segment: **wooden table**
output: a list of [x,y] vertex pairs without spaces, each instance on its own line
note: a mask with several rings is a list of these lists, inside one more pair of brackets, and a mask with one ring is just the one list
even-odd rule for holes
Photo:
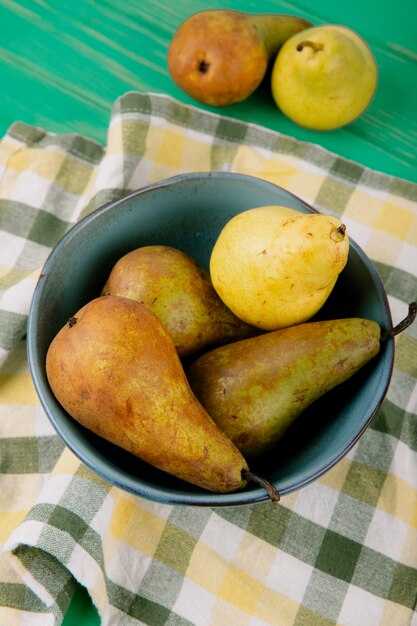
[[[371,106],[365,114],[353,124],[340,130],[322,133],[302,129],[284,117],[273,103],[267,82],[245,102],[215,112],[265,126],[308,142],[316,143],[347,158],[388,174],[417,182],[417,6],[413,0],[376,0],[341,2],[322,0],[314,3],[265,0],[261,4],[253,0],[231,0],[208,6],[203,0],[182,0],[174,3],[158,0],[143,2],[136,0],[36,0],[0,0],[0,81],[2,92],[0,111],[0,131],[3,136],[11,122],[18,120],[60,133],[76,132],[104,143],[112,104],[125,91],[164,92],[186,103],[196,104],[173,84],[167,72],[166,55],[171,37],[182,21],[196,11],[217,7],[259,12],[293,13],[311,20],[314,24],[339,23],[357,30],[372,47],[380,69],[379,87]],[[91,626],[99,624],[98,617],[85,592],[80,588],[64,620],[64,626]]]

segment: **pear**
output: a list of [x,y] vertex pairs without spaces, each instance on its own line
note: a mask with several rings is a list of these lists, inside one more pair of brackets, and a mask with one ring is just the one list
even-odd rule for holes
[[135,249],[119,259],[111,271],[102,293],[131,298],[143,304],[156,315],[163,324],[171,337],[181,358],[189,356],[210,346],[220,345],[235,340],[253,336],[256,331],[233,314],[221,300],[212,286],[209,273],[192,258],[182,251],[172,247],[161,245],[151,245]]
[[281,48],[275,60],[271,77],[272,94],[277,105],[286,116],[301,126],[315,130],[331,130],[350,123],[361,115],[369,105],[377,89],[378,77],[378,67],[372,51],[358,33],[347,27],[333,24],[328,24],[308,29],[289,38]]
[[269,331],[308,321],[325,303],[347,261],[349,248],[349,241],[345,225],[337,217],[316,213],[303,213],[291,208],[280,206],[267,206],[250,209],[236,215],[224,226],[212,250],[210,261],[210,274],[213,286],[227,307],[238,317],[253,326]]
[[375,321],[358,318],[349,318],[326,321],[311,322],[271,332],[215,349],[199,357],[188,369],[187,374],[192,389],[199,400],[217,424],[231,439],[247,459],[260,455],[274,447],[293,422],[310,404],[330,390],[348,379],[379,353],[380,345],[380,327]]
[[186,93],[198,101],[214,106],[225,106],[244,100],[258,87],[265,75],[269,60],[274,56],[285,41],[294,34],[311,26],[311,22],[299,17],[279,14],[252,14],[230,10],[207,10],[196,13],[185,20],[173,36],[168,52],[168,68],[173,81]]
[[156,316],[143,305],[130,299],[113,296],[103,296],[89,302],[76,313],[54,338],[47,351],[46,368],[48,380],[54,395],[67,412],[78,422],[100,436],[132,453],[150,464],[183,480],[211,491],[222,493],[243,488],[247,482],[244,476],[248,468],[243,456],[214,423],[192,393],[172,340]]

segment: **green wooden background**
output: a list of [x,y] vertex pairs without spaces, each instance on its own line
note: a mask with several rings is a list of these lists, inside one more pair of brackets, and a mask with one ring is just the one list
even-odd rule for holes
[[[210,8],[228,8],[253,12],[272,12],[301,15],[316,24],[337,23],[351,27],[364,37],[371,47],[378,62],[380,74],[378,90],[370,107],[363,116],[348,127],[330,132],[313,132],[298,127],[282,115],[273,102],[267,81],[245,102],[222,109],[211,109],[229,116],[259,124],[306,141],[316,143],[347,158],[388,174],[417,182],[417,0],[411,0],[304,0],[300,2],[243,0],[233,0],[211,3],[197,0],[0,0],[0,135],[4,134],[11,123],[18,120],[57,132],[77,132],[104,143],[112,104],[116,98],[126,91],[164,92],[184,102],[196,104],[173,84],[167,72],[166,55],[171,37],[183,20],[194,12]],[[80,587],[64,621],[64,626],[97,626],[100,621],[85,592]]]
[[369,110],[352,125],[340,130],[322,133],[302,129],[283,117],[272,101],[267,82],[246,102],[217,110],[227,115],[267,126],[271,128],[323,146],[346,157],[379,170],[417,182],[417,0],[324,0],[293,2],[266,0],[233,0],[208,3],[201,0],[59,0],[0,0],[0,78],[2,89],[0,113],[0,134],[4,133],[9,125],[17,119],[59,132],[75,131],[104,142],[112,102],[123,92],[130,90],[165,92],[185,102],[193,102],[172,83],[166,69],[166,52],[173,32],[189,14],[208,8],[223,7],[252,11],[292,13],[306,17],[316,24],[333,22],[350,26],[359,32],[372,47],[380,68],[380,79],[377,93]]

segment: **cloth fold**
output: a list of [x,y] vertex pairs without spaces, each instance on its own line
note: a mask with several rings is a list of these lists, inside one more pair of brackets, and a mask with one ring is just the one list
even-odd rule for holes
[[99,612],[103,626],[169,625],[332,626],[406,626],[417,625],[417,328],[415,324],[397,338],[394,373],[387,396],[367,431],[345,458],[316,482],[284,498],[281,503],[225,508],[176,507],[147,501],[114,488],[93,474],[62,444],[39,405],[28,370],[25,352],[26,322],[35,282],[52,247],[75,222],[100,206],[142,186],[188,171],[228,171],[250,174],[278,184],[321,211],[343,217],[350,234],[374,262],[386,288],[394,321],[402,319],[417,294],[417,185],[363,167],[318,147],[269,130],[186,106],[164,95],[130,92],[117,99],[112,112],[105,146],[76,135],[58,135],[17,122],[0,142],[0,541],[4,547],[0,559],[0,624],[60,625],[78,582],[86,587]]

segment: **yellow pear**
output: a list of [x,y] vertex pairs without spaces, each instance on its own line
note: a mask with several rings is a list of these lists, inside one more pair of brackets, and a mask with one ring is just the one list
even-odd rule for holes
[[307,321],[322,307],[330,294],[340,273],[345,266],[348,258],[349,242],[345,226],[338,218],[318,213],[303,213],[291,208],[279,206],[266,206],[250,209],[234,216],[223,228],[213,248],[210,260],[210,274],[213,285],[221,298],[234,314],[249,324],[264,330],[273,330]]
[[373,53],[365,41],[353,30],[344,26],[328,24],[310,28],[294,35],[285,42],[275,60],[271,77],[272,94],[277,105],[286,116],[301,126],[316,130],[331,130],[348,124],[362,114],[371,102],[377,87],[378,77],[378,69]]

